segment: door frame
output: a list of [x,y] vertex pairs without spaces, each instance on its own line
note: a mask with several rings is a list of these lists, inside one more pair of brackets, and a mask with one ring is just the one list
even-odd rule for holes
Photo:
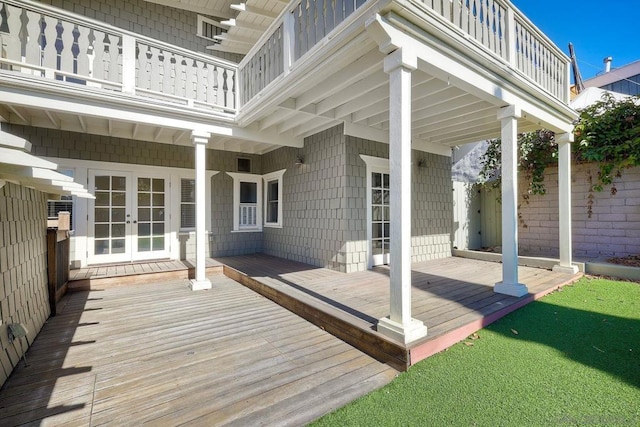
[[[170,193],[167,204],[170,217],[169,224],[169,259],[180,259],[180,235],[192,235],[194,230],[180,230],[180,179],[195,179],[195,169],[168,167],[74,159],[54,157],[45,157],[44,159],[54,162],[61,168],[75,170],[75,181],[86,183],[88,189],[88,170],[108,171],[118,173],[132,173],[136,171],[141,174],[158,174],[166,177],[170,184]],[[88,218],[91,203],[88,199],[73,197],[73,202],[75,219],[75,227],[71,239],[70,258],[75,268],[83,268],[90,264],[89,255],[90,245],[93,241],[89,242],[89,223]],[[220,171],[206,170],[206,177],[205,189],[207,201],[205,209],[207,234],[211,229],[212,220],[210,207],[212,202],[211,189],[211,178]]]
[[385,158],[376,157],[360,154],[360,158],[365,162],[366,166],[366,228],[367,242],[368,264],[369,269],[377,265],[388,264],[389,260],[389,254],[377,256],[373,256],[373,250],[372,245],[373,241],[371,228],[372,222],[372,187],[371,174],[375,172],[379,173],[390,174],[390,170],[389,159]]

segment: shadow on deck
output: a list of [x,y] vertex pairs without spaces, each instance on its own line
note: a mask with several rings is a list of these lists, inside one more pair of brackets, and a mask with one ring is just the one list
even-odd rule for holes
[[[529,294],[519,298],[493,293],[493,285],[501,279],[501,263],[465,258],[453,257],[414,264],[412,268],[412,316],[424,322],[428,329],[428,336],[407,345],[389,338],[376,331],[378,320],[389,314],[389,268],[377,267],[372,270],[347,274],[263,254],[253,254],[207,260],[207,274],[220,272],[375,358],[399,370],[405,370],[411,365],[449,347],[492,322],[580,277],[532,267],[519,267],[520,281],[528,286]],[[168,261],[164,262],[95,267],[72,273],[71,290],[148,282],[165,278],[187,278],[193,276],[193,263],[188,261]]]

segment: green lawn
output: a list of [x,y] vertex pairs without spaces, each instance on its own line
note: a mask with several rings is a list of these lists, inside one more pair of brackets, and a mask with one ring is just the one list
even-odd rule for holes
[[482,330],[475,336],[415,365],[388,385],[318,420],[314,425],[327,426],[547,426],[562,425],[591,426],[600,425],[640,426],[640,284],[592,278],[583,279],[521,309]]

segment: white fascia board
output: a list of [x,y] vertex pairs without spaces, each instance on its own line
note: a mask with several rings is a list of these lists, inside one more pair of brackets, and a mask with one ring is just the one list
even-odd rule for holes
[[568,106],[564,106],[563,111],[566,115],[564,119],[543,109],[516,95],[505,87],[505,85],[500,85],[470,67],[463,64],[451,56],[445,54],[442,49],[437,49],[400,30],[379,15],[375,15],[368,20],[366,26],[367,30],[380,46],[380,50],[387,53],[399,48],[406,49],[417,56],[419,69],[442,80],[447,81],[478,97],[498,107],[509,105],[517,105],[530,115],[523,114],[523,116],[534,122],[558,132],[570,132],[574,129],[572,122],[578,115]]
[[0,164],[14,165],[19,166],[32,167],[48,169],[57,169],[57,164],[44,160],[25,152],[14,149],[4,147],[0,147]]
[[0,146],[7,147],[20,150],[26,152],[31,152],[31,143],[26,140],[25,139],[6,132],[0,129]]

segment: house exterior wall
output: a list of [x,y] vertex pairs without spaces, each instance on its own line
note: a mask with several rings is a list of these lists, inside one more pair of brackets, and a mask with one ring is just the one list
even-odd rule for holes
[[[32,142],[32,155],[57,159],[68,159],[100,162],[100,169],[110,170],[110,163],[131,164],[131,170],[137,170],[139,165],[187,169],[193,175],[195,152],[193,147],[156,143],[122,138],[85,134],[58,130],[5,124],[6,131]],[[211,178],[211,224],[208,224],[209,238],[206,243],[208,255],[214,257],[260,252],[262,248],[262,233],[233,233],[233,179],[224,172],[236,172],[236,158],[241,157],[251,159],[252,173],[262,174],[261,156],[218,150],[206,150],[206,166],[207,170],[220,172]],[[195,236],[193,232],[179,232],[180,258],[195,258]],[[86,185],[81,179],[86,177],[86,171],[75,179]],[[77,261],[78,257],[72,249],[71,259]],[[79,199],[76,204],[77,210],[80,203],[87,203]],[[80,163],[75,162],[76,170],[80,167]]]
[[[615,180],[617,193],[613,196],[608,187],[602,192],[590,192],[589,174],[594,178],[597,174],[597,166],[592,164],[573,165],[572,176],[572,204],[573,256],[579,259],[618,257],[640,254],[640,168],[625,169],[622,173],[622,177]],[[526,190],[526,183],[520,182],[520,208],[519,245],[521,254],[525,255],[558,257],[558,211],[557,168],[550,168],[545,172],[546,196],[532,195],[526,202],[522,197]],[[592,215],[588,215],[588,201],[593,196]]]
[[29,330],[26,340],[30,345],[50,314],[48,298],[47,257],[47,244],[46,235],[47,225],[46,194],[7,182],[0,190],[0,317],[2,321],[0,327],[0,386],[4,383],[28,347],[25,338],[10,343],[8,339],[8,324],[21,323]]
[[141,0],[40,0],[40,2],[103,22],[136,33],[190,50],[206,53],[236,62],[240,60],[242,56],[236,54],[207,50],[205,46],[212,45],[212,41],[197,36],[197,13],[152,3]]
[[[344,272],[365,271],[368,265],[367,216],[366,164],[359,155],[388,158],[389,145],[344,135],[342,126],[337,126],[305,139],[303,149],[281,148],[265,155],[263,160],[264,174],[287,168],[283,178],[283,227],[279,229],[264,228],[264,252],[277,256]],[[451,252],[452,203],[449,158],[428,153],[413,151],[414,158],[423,159],[426,167],[413,169],[413,197],[412,258],[414,262],[450,256]],[[305,164],[294,166],[295,158],[301,156]]]

